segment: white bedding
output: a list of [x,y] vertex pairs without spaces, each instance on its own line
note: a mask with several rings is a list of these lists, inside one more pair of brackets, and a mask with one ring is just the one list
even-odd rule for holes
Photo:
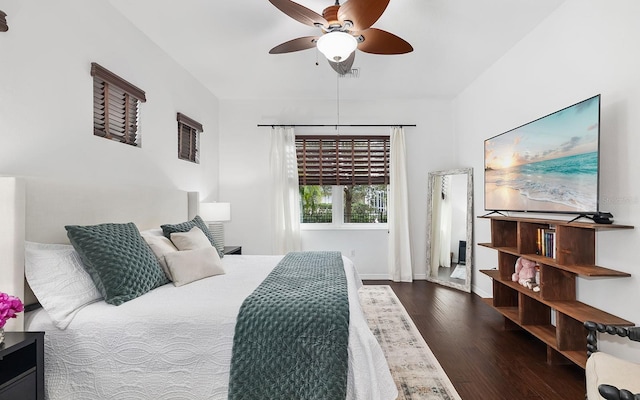
[[[45,331],[45,383],[47,398],[51,400],[100,399],[226,399],[235,320],[242,301],[257,287],[282,257],[278,256],[248,256],[234,255],[223,258],[226,274],[208,278],[179,287],[168,284],[119,306],[112,306],[102,301],[90,304],[78,312],[66,330],[58,330],[43,309],[28,313],[25,320],[25,330]],[[381,349],[368,327],[362,313],[357,293],[361,282],[351,262],[344,257],[345,269],[349,286],[349,305],[350,309],[348,399],[379,400],[396,399],[397,391]]]

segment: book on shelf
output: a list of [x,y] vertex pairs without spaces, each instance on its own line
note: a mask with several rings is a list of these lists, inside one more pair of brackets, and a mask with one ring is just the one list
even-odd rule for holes
[[554,228],[539,228],[537,231],[537,246],[536,253],[543,256],[556,259],[556,232]]

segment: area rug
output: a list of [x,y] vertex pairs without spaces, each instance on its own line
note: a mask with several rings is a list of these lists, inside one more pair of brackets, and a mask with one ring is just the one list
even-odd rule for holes
[[450,400],[461,399],[444,371],[390,286],[384,285],[365,285],[359,290],[360,299],[369,327],[380,344],[385,355],[399,392],[398,400],[434,400],[439,399]]

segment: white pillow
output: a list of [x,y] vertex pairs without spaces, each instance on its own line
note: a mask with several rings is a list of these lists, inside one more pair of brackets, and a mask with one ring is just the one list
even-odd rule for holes
[[55,325],[60,329],[65,329],[80,309],[89,304],[99,300],[103,297],[93,282],[90,276],[85,270],[79,255],[71,245],[53,244],[45,244],[30,242],[25,242],[25,275],[30,286],[36,297]]
[[170,234],[171,240],[178,250],[182,251],[187,250],[191,250],[212,247],[211,243],[207,237],[201,229],[197,227],[193,227],[192,229],[187,232],[175,232]]
[[170,270],[169,270],[165,260],[164,255],[171,252],[177,252],[178,250],[171,241],[164,236],[163,237],[160,229],[160,235],[156,235],[152,232],[146,231],[141,232],[141,235],[145,241],[147,243],[158,260],[166,276],[169,280],[173,280]]
[[153,228],[155,229],[141,230],[139,228],[141,235],[156,236],[164,236],[162,229],[158,228]]
[[226,274],[220,258],[215,248],[210,246],[197,249],[174,252],[165,254],[165,259],[172,276],[173,280],[175,286],[181,286],[197,280],[216,275]]

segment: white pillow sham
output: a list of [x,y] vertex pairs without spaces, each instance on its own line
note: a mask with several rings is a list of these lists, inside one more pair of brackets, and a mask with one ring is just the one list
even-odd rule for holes
[[165,259],[172,276],[174,285],[180,286],[208,277],[216,275],[225,274],[226,272],[219,256],[215,248],[209,244],[208,247],[198,248],[198,249],[173,252],[165,254]]
[[211,243],[205,234],[199,227],[194,227],[187,232],[175,232],[170,234],[170,238],[173,243],[177,249],[181,251],[198,249],[212,247]]
[[93,282],[90,276],[85,270],[79,255],[71,245],[36,243],[32,242],[25,242],[25,275],[28,283],[43,308],[49,315],[56,327],[63,330],[67,327],[79,310],[89,304],[103,298]]
[[173,252],[179,251],[169,239],[162,235],[162,230],[157,230],[161,233],[158,235],[148,231],[141,232],[141,235],[145,241],[147,243],[158,260],[166,276],[169,280],[173,280],[171,273],[166,263],[164,255]]

